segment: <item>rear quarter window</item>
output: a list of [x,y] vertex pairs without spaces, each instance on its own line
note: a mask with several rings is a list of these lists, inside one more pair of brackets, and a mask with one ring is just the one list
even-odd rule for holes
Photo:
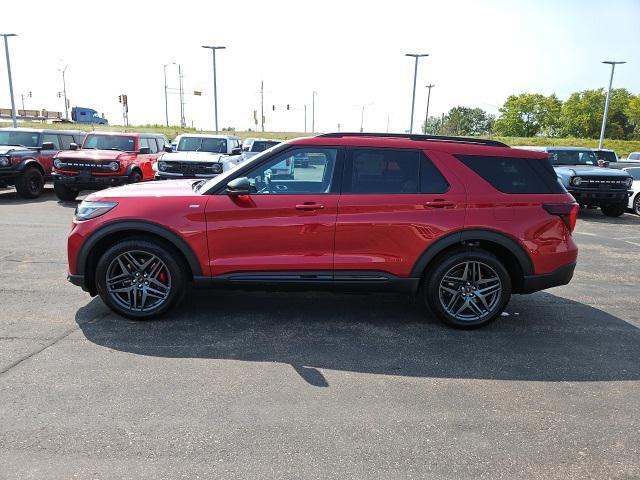
[[517,194],[538,194],[561,193],[567,192],[557,180],[557,176],[549,160],[511,157],[501,157],[466,155],[458,155],[457,158],[496,189],[504,193]]

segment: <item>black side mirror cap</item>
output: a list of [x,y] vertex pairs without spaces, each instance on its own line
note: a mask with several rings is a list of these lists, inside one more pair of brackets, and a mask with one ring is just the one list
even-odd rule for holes
[[78,144],[72,142],[72,143],[69,144],[69,149],[72,150],[78,150],[79,147]]
[[249,179],[246,177],[241,177],[230,181],[227,185],[226,191],[227,195],[234,197],[244,195],[249,195],[251,192],[251,185]]
[[138,152],[140,154],[150,154],[150,147],[141,147]]
[[43,150],[56,150],[55,146],[53,142],[43,142],[41,148]]
[[173,152],[173,148],[170,146],[165,146],[164,149],[165,152],[169,153]]
[[242,152],[242,148],[235,148],[231,150],[231,155],[240,155]]

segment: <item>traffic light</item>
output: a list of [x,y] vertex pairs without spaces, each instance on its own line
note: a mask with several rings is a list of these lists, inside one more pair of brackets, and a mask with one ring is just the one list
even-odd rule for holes
[[272,105],[272,110],[275,111],[275,105]]
[[122,103],[122,97],[124,96],[120,95],[119,94],[118,99],[119,103]]
[[288,111],[289,109],[290,111],[290,105],[288,104],[286,106]]

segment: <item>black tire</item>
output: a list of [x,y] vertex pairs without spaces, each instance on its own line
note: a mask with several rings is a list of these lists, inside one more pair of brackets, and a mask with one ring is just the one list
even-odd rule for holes
[[640,215],[640,193],[639,193],[635,196],[633,204],[633,210],[635,214]]
[[[464,329],[472,329],[484,326],[498,318],[508,303],[511,296],[511,280],[509,274],[503,264],[492,254],[484,250],[471,248],[458,250],[442,256],[429,266],[422,285],[421,296],[431,311],[444,323],[455,328]],[[472,269],[477,269],[481,274],[467,277],[467,272],[463,269],[465,264],[473,264]],[[484,311],[472,318],[462,318],[471,316],[465,312],[476,312],[475,308]],[[456,316],[447,310],[462,309],[465,304],[469,304]],[[451,272],[459,270],[465,273],[459,277],[453,277]],[[461,278],[459,280],[447,282],[444,278]],[[483,296],[478,294],[482,289],[490,291]],[[462,280],[463,276],[472,281]],[[487,308],[483,306],[482,301]]]
[[140,172],[136,170],[136,171],[131,172],[131,174],[129,175],[127,183],[131,184],[133,183],[137,183],[141,182],[143,178]]
[[601,209],[602,213],[606,216],[614,217],[618,217],[625,213],[627,207],[627,203],[610,204],[602,206]]
[[64,201],[75,201],[80,191],[71,189],[64,185],[54,181],[54,191],[59,200]]
[[36,167],[29,167],[19,176],[18,176],[15,182],[15,187],[18,195],[24,198],[29,199],[37,198],[41,195],[44,188],[44,177],[41,171]]
[[[148,239],[131,239],[122,241],[109,248],[100,258],[97,264],[95,276],[95,282],[98,293],[103,301],[111,310],[120,315],[135,320],[147,320],[162,315],[183,299],[186,290],[187,270],[178,253],[170,246],[160,241]],[[165,279],[157,277],[161,281],[168,286],[161,291],[166,297],[159,303],[153,304],[154,299],[149,297],[153,294],[145,290],[157,287],[152,283],[135,283],[148,280],[156,265],[160,265],[155,275],[165,273]],[[133,262],[125,263],[124,267],[131,270],[130,274],[115,283],[114,278],[122,276],[121,261],[125,254],[132,255],[137,264]],[[161,265],[153,260],[146,270],[139,270],[140,262],[147,262],[152,256],[161,261]],[[107,278],[111,278],[111,292],[107,285]],[[129,292],[114,292],[114,290],[129,290]],[[143,307],[133,308],[141,302]],[[148,277],[141,278],[145,271]],[[150,305],[145,309],[146,302]]]

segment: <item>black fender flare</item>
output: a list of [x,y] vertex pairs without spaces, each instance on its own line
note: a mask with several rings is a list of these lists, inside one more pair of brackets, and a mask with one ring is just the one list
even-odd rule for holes
[[134,170],[138,170],[139,171],[141,175],[143,175],[142,171],[139,165],[135,163],[133,163],[129,165],[125,171],[125,176],[129,176]]
[[489,241],[497,244],[507,249],[517,260],[522,270],[524,276],[533,275],[534,273],[533,265],[529,256],[522,245],[520,245],[517,241],[502,233],[495,231],[483,229],[472,229],[454,232],[438,240],[432,244],[423,252],[415,263],[411,271],[411,277],[417,278],[421,277],[427,266],[435,257],[447,248],[466,241]]
[[181,252],[184,256],[194,276],[202,275],[202,269],[194,252],[187,242],[174,232],[160,225],[146,221],[117,221],[106,225],[93,232],[82,245],[78,253],[76,270],[79,274],[86,275],[87,261],[98,242],[107,236],[115,233],[129,231],[137,233],[149,233],[161,237]]
[[26,158],[21,160],[21,161],[17,166],[17,170],[21,173],[25,171],[28,167],[34,166],[39,169],[42,174],[46,175],[45,171],[36,158],[32,157],[26,157]]

